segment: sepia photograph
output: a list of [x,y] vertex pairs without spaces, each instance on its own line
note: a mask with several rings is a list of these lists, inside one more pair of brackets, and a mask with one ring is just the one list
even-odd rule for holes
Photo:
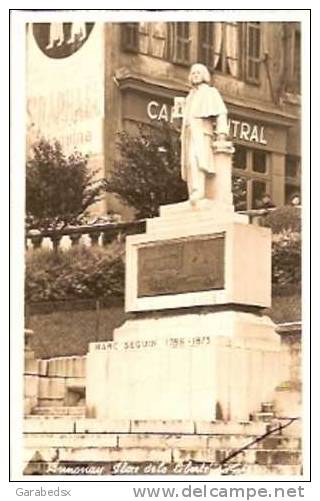
[[11,38],[16,37],[15,18],[23,25],[22,80],[19,85],[23,102],[22,131],[23,164],[16,166],[23,180],[23,227],[14,229],[23,236],[22,263],[23,329],[13,329],[12,336],[20,339],[23,387],[20,419],[22,428],[20,478],[110,479],[122,481],[128,477],[219,480],[305,480],[308,474],[308,410],[304,404],[309,383],[302,361],[310,356],[303,340],[302,305],[302,239],[308,187],[302,182],[308,138],[303,139],[305,90],[302,67],[308,73],[310,10],[215,10],[101,11],[64,10],[12,12]]

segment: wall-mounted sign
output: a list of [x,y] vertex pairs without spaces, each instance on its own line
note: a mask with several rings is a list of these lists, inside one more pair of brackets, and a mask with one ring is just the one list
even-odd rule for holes
[[265,145],[267,144],[267,140],[265,138],[265,133],[264,126],[250,123],[230,118],[228,121],[229,129],[229,134],[231,138],[252,142],[254,142]]
[[33,23],[33,31],[34,37],[39,47],[45,55],[51,58],[65,58],[77,52],[87,40],[92,30],[94,23],[76,22],[71,23],[55,22],[50,23]]
[[50,141],[58,140],[61,144],[65,154],[71,154],[76,149],[84,154],[101,155],[104,147],[103,140],[104,100],[104,25],[100,23],[87,23],[71,22],[69,23],[36,23],[28,30],[27,43],[27,90],[28,144],[32,145],[36,141],[43,137]]
[[[264,145],[268,145],[265,135],[265,130],[264,126],[230,118],[228,119],[229,128],[229,134],[231,138],[246,141],[253,143],[258,143]],[[167,122],[173,123],[174,119],[178,117],[176,106],[165,103],[160,103],[157,101],[153,100],[148,102],[147,107],[147,115],[150,120],[166,121]]]

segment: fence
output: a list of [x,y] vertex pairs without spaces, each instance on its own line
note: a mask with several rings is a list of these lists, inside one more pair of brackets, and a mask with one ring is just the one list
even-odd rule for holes
[[85,225],[77,227],[68,227],[62,230],[52,231],[49,230],[41,232],[37,230],[32,230],[26,233],[26,249],[31,249],[44,248],[55,250],[59,248],[66,249],[76,245],[82,244],[88,246],[102,245],[107,245],[113,241],[123,239],[128,235],[141,233],[145,232],[146,223],[144,219],[131,222],[108,223],[93,225]]
[[[100,245],[99,246],[107,245],[114,240],[119,240],[123,239],[128,235],[133,234],[144,233],[146,229],[146,220],[136,220],[138,221],[108,223],[92,225],[87,225],[75,227],[68,227],[62,230],[54,231],[45,231],[41,232],[37,230],[32,230],[26,233],[26,249],[46,248],[55,250],[59,248],[67,249],[73,246],[81,244],[88,246]],[[261,220],[266,215],[276,209],[258,209],[239,212],[249,216],[250,223],[255,224],[260,224]]]

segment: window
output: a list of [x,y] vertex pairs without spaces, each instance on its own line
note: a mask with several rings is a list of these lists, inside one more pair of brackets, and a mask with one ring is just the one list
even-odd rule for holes
[[267,155],[265,151],[256,150],[252,152],[253,156],[253,165],[252,167],[254,172],[265,174],[267,171]]
[[153,56],[153,57],[164,58],[166,54],[167,40],[167,23],[163,22],[152,23],[148,22],[141,22],[139,23],[126,23],[122,25],[122,47],[124,51],[138,52],[142,54],[147,54]]
[[247,148],[244,147],[236,144],[235,148],[235,152],[233,156],[233,167],[239,169],[246,169],[247,165]]
[[198,52],[199,61],[207,66],[212,71],[214,70],[231,75],[235,77],[239,77],[239,23],[235,22],[222,23],[218,22],[214,23],[210,22],[199,23],[199,48]]
[[267,188],[267,183],[264,181],[253,179],[252,182],[251,204],[251,208],[256,209],[261,208],[261,202],[264,195],[268,191]]
[[293,68],[293,72],[294,78],[298,81],[300,80],[301,64],[301,38],[300,31],[296,28],[294,35],[294,53]]
[[300,175],[300,160],[298,156],[291,155],[287,155],[285,161],[285,175],[286,177],[295,178],[299,179]]
[[126,23],[121,25],[122,45],[122,49],[126,51],[129,51],[138,52],[139,48],[138,37],[139,23]]
[[263,150],[250,148],[240,145],[235,144],[235,152],[233,156],[233,185],[234,203],[236,210],[243,210],[261,207],[261,201],[263,194],[270,193],[271,181],[270,154]]
[[180,22],[170,23],[170,42],[171,54],[169,54],[169,58],[175,63],[189,65],[191,60],[190,53],[191,40],[190,33],[190,23]]
[[261,23],[257,22],[245,23],[245,79],[249,82],[258,84],[260,81],[261,48]]
[[285,162],[285,204],[291,204],[293,199],[297,194],[300,199],[300,157],[293,155],[287,155]]
[[285,75],[285,91],[293,93],[300,93],[301,65],[301,44],[300,23],[292,22],[287,22],[284,27],[284,41],[285,65],[284,69]]
[[234,203],[235,208],[237,211],[246,210],[247,208],[247,179],[244,177],[233,175],[232,178],[233,204]]
[[299,205],[301,204],[301,200],[300,187],[295,185],[289,184],[286,183],[285,188],[285,204],[288,205]]

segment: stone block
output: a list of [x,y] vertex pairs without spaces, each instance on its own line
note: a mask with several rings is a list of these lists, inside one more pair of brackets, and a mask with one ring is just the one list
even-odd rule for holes
[[256,463],[263,465],[296,465],[301,463],[301,452],[297,451],[289,450],[256,450]]
[[280,435],[274,436],[271,435],[261,441],[257,444],[257,448],[261,448],[273,450],[273,449],[277,449],[296,450],[301,449],[301,438]]
[[64,416],[85,417],[85,407],[83,406],[68,407],[68,406],[57,405],[46,406],[40,405],[35,408],[33,414],[44,416],[59,416],[63,417]]
[[[303,432],[301,419],[297,419],[287,426],[285,428],[281,429],[279,433],[284,436],[299,437],[301,437]],[[282,425],[286,423],[286,421],[281,420],[278,425]]]
[[32,414],[33,411],[37,404],[37,397],[25,397],[24,400],[24,416],[28,416],[28,415]]
[[82,357],[77,357],[77,360],[75,366],[74,377],[86,378],[86,356],[80,356]]
[[179,449],[173,449],[173,462],[178,463],[191,461],[197,463],[216,463],[216,450],[214,449],[197,450]]
[[248,423],[226,422],[214,421],[216,422],[200,421],[195,421],[195,431],[197,434],[220,435],[230,435],[253,436],[259,436],[263,435],[266,431],[266,427],[265,423]]
[[39,384],[39,398],[44,399],[63,399],[65,395],[65,379],[61,377],[41,377]]
[[254,443],[257,437],[248,436],[246,435],[232,435],[225,434],[221,435],[216,435],[207,437],[208,448],[213,449],[240,449],[249,444]]
[[39,398],[38,401],[39,407],[51,407],[51,408],[55,407],[59,407],[63,406],[64,402],[64,399],[62,398]]
[[74,419],[66,417],[40,417],[34,416],[25,418],[24,423],[24,433],[73,433],[75,430],[75,423]]
[[[214,421],[219,408],[220,418],[226,421],[244,421],[249,419],[249,414],[260,408],[261,402],[270,398],[279,381],[280,361],[280,337],[275,333],[273,323],[266,317],[243,312],[209,311],[193,312],[188,313],[130,319],[114,333],[114,342],[102,344],[92,343],[87,358],[88,373],[87,377],[86,394],[89,416],[98,418],[160,421]],[[108,377],[104,385],[100,382],[106,378],[107,373]],[[178,429],[176,433],[184,433]],[[198,429],[197,433],[205,432]],[[149,427],[143,431],[150,431]]]
[[24,396],[27,397],[32,397],[30,398],[38,397],[39,381],[39,379],[37,375],[25,375],[24,378]]
[[66,387],[75,391],[80,390],[78,391],[81,392],[82,395],[84,388],[85,390],[86,381],[84,377],[68,377],[65,379],[65,383]]
[[25,358],[24,365],[24,373],[28,375],[38,375],[39,370],[38,367],[38,360],[37,360],[33,358]]
[[171,450],[135,448],[124,449],[104,447],[99,448],[91,447],[89,448],[67,448],[61,449],[60,460],[65,461],[102,462],[119,462],[124,461],[129,462],[143,463],[148,461],[155,462],[170,462],[171,458]]
[[192,421],[176,420],[170,420],[166,421],[162,420],[131,420],[131,432],[136,433],[161,433],[184,434],[194,434],[194,424]]
[[41,399],[48,398],[49,394],[49,381],[50,381],[49,377],[40,377],[39,380],[39,399]]
[[48,376],[53,377],[57,376],[58,374],[58,360],[57,358],[53,358],[53,359],[48,360]]
[[135,434],[123,434],[119,435],[119,448],[133,448],[131,447],[139,448],[143,447],[148,448],[155,448],[170,449],[174,448],[193,449],[203,449],[207,448],[207,437],[192,435],[182,435],[150,434]]
[[48,360],[44,360],[40,359],[42,360],[38,360],[38,371],[40,376],[47,376],[48,374]]
[[67,448],[88,448],[95,447],[93,448],[117,447],[117,434],[87,434],[73,433],[67,434],[53,433],[29,433],[25,435],[24,442],[25,447],[31,447],[48,448],[52,447]]
[[[271,307],[271,234],[270,229],[241,222],[233,222],[234,214],[230,216],[229,221],[214,219],[210,210],[199,211],[194,219],[194,210],[182,214],[181,218],[170,224],[163,218],[164,225],[158,233],[155,229],[156,221],[152,222],[153,227],[151,232],[127,237],[126,244],[126,311],[143,311],[198,306],[204,306],[222,304],[246,304],[252,306]],[[200,287],[191,289],[183,293],[166,293],[166,289],[157,292],[157,288],[146,297],[139,295],[139,285],[138,258],[140,249],[166,245],[169,241],[171,251],[167,250],[172,263],[172,249],[175,249],[177,265],[173,268],[174,276],[184,276],[186,273],[183,258],[179,254],[182,245],[192,239],[200,241],[218,234],[224,236],[225,243],[224,258],[219,264],[224,267],[224,285],[217,290],[213,287],[207,291]],[[209,259],[207,269],[213,264]]]
[[130,430],[130,420],[113,420],[84,418],[82,419],[77,419],[75,422],[75,431],[78,433],[128,433]]
[[302,412],[302,393],[300,389],[300,391],[288,390],[277,390],[275,393],[275,404],[278,416],[300,417]]

